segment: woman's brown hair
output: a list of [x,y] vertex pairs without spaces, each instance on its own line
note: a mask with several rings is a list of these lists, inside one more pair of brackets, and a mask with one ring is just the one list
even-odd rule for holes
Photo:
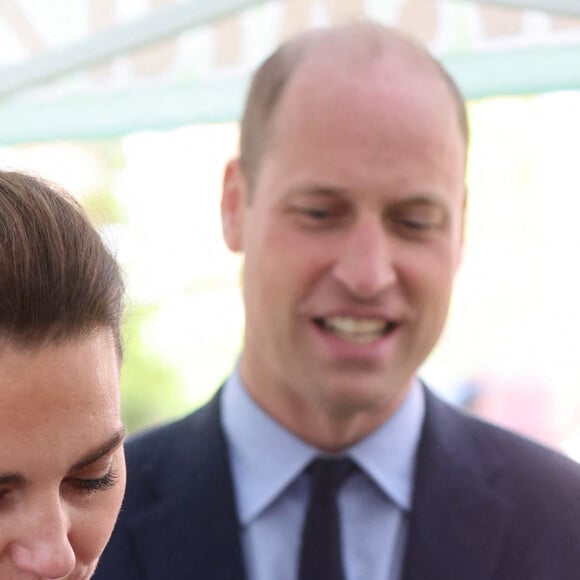
[[61,341],[90,334],[97,329],[110,328],[120,357],[122,353],[120,329],[124,290],[123,278],[118,264],[77,201],[57,186],[34,176],[12,171],[0,171],[0,338],[25,346],[38,346],[47,341]]

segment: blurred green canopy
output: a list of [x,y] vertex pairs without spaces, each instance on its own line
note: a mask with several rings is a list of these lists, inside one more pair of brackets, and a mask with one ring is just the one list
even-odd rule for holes
[[441,58],[469,100],[496,95],[528,94],[580,89],[580,2],[574,0],[211,0],[53,0],[0,0],[0,145],[53,140],[106,138],[144,130],[171,128],[189,124],[238,120],[250,73],[283,39],[304,28],[369,18],[402,28],[428,45],[434,54]]

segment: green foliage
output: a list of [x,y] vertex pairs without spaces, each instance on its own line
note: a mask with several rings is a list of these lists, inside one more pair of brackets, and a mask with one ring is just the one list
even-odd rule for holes
[[108,225],[126,223],[127,217],[124,208],[117,198],[113,196],[108,188],[104,188],[92,192],[83,199],[83,205],[93,224],[98,228]]
[[[180,413],[185,405],[181,382],[179,374],[146,340],[147,327],[156,315],[159,308],[158,304],[143,304],[132,302],[129,295],[129,306],[126,311],[123,329],[125,352],[121,375],[121,400],[123,420],[130,432],[168,419]],[[122,200],[114,191],[115,175],[125,167],[125,161],[121,141],[114,140],[86,143],[84,147],[102,169],[100,183],[83,197],[83,205],[94,225],[101,230],[107,230],[108,226],[127,223],[127,211]],[[128,270],[127,277],[132,274]]]
[[131,305],[124,328],[125,354],[121,376],[121,401],[123,418],[129,432],[166,420],[179,413],[185,404],[178,374],[167,362],[146,343],[144,329],[157,312],[158,306],[153,304],[145,305]]
[[89,216],[97,228],[107,225],[125,223],[127,219],[126,211],[118,197],[113,192],[114,173],[123,169],[125,162],[120,141],[113,140],[89,143],[85,144],[85,149],[92,154],[94,158],[103,169],[101,182],[99,186],[83,198],[83,205]]

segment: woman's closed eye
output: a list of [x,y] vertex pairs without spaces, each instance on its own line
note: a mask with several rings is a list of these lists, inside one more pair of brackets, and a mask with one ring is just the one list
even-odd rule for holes
[[125,435],[125,428],[123,427],[108,440],[81,459],[72,467],[62,482],[70,490],[81,494],[89,494],[100,491],[104,491],[113,487],[122,479],[123,470],[118,471],[118,462],[123,461],[123,456],[116,452],[121,448]]
[[85,478],[77,477],[69,478],[66,480],[79,490],[85,492],[95,492],[108,489],[114,486],[117,482],[119,478],[119,474],[111,467],[109,471],[103,476],[96,478]]

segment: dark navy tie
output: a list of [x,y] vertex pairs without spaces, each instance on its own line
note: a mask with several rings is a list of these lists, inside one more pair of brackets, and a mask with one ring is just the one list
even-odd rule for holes
[[334,459],[318,458],[313,461],[307,469],[307,473],[310,477],[310,493],[308,506],[302,534],[302,538],[299,569],[299,580],[345,580],[342,558],[341,543],[340,518],[337,501],[337,494],[342,484],[355,468],[354,463],[348,458]]

